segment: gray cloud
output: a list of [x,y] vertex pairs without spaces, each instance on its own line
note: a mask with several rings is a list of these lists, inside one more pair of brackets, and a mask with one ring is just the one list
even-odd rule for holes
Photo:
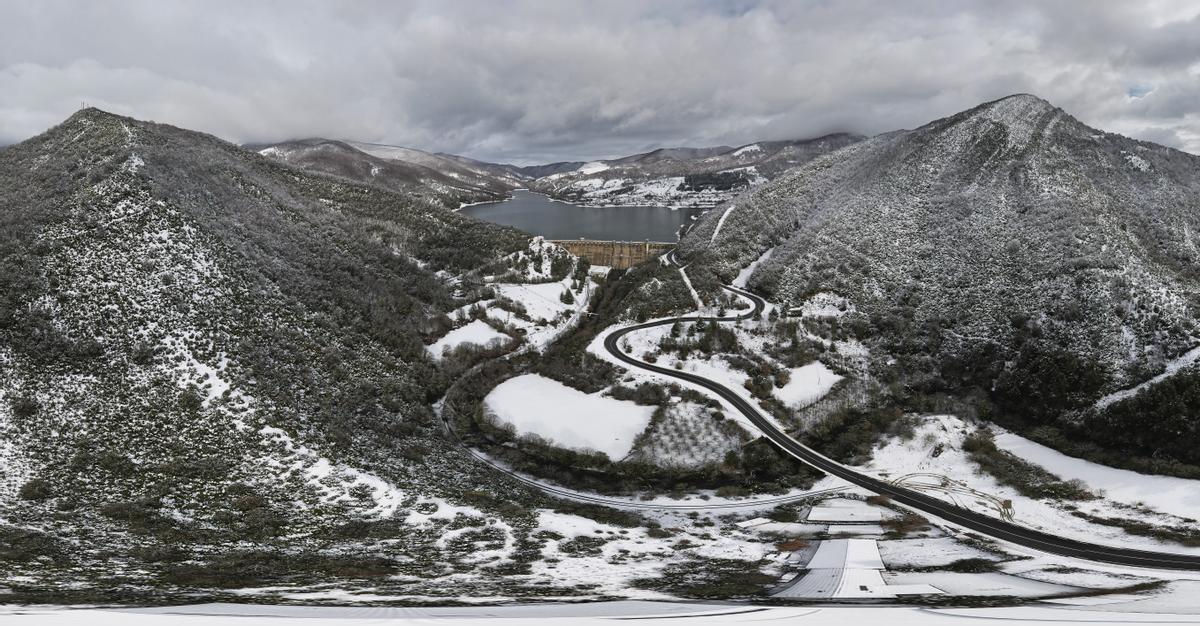
[[0,0],[0,143],[19,141],[61,121],[84,101],[109,110],[205,131],[240,143],[319,135],[394,143],[497,160],[528,162],[613,156],[666,145],[712,145],[809,136],[836,130],[872,133],[910,127],[1015,91],[1039,94],[1092,125],[1200,153],[1200,8],[1189,0],[1148,2],[936,0],[908,2],[749,0],[574,3],[557,1],[385,2],[112,0],[108,2]]

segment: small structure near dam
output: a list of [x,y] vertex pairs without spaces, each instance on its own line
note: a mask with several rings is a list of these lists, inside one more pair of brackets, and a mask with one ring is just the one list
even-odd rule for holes
[[640,241],[611,241],[576,239],[574,240],[553,240],[552,242],[562,246],[572,253],[587,260],[593,265],[607,266],[616,269],[626,269],[644,261],[664,254],[676,246],[674,242]]

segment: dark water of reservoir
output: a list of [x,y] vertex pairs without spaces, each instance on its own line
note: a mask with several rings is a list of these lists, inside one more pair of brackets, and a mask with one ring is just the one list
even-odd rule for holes
[[691,221],[691,217],[700,215],[704,209],[675,209],[647,206],[619,207],[583,207],[550,199],[542,195],[518,189],[508,201],[464,207],[460,212],[480,219],[515,227],[535,235],[541,235],[551,239],[582,239],[640,241],[644,240],[674,242],[680,226]]

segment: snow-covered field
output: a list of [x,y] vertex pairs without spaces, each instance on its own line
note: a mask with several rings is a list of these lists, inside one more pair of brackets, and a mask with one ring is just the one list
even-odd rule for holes
[[474,320],[464,326],[452,330],[432,344],[426,348],[434,358],[440,358],[445,351],[454,349],[463,344],[472,344],[480,346],[487,346],[493,342],[502,343],[512,340],[509,336],[494,329],[482,320]]
[[829,393],[837,382],[844,378],[835,373],[819,360],[800,367],[791,369],[789,382],[782,387],[774,391],[774,396],[785,404],[794,407],[801,407],[812,403],[820,399]]
[[997,428],[995,439],[997,446],[1046,469],[1065,480],[1080,479],[1094,490],[1100,491],[1106,499],[1133,505],[1141,504],[1157,511],[1187,518],[1200,519],[1200,481],[1166,476],[1141,474],[1136,472],[1114,468],[1069,456],[1035,442]]
[[966,559],[981,559],[994,560],[998,557],[995,554],[971,547],[952,537],[927,537],[891,540],[879,542],[880,553],[883,561],[888,568],[900,568],[944,566],[956,561]]
[[614,460],[619,460],[629,453],[635,439],[649,423],[653,408],[594,394],[586,394],[555,381],[535,374],[526,374],[504,381],[491,391],[485,399],[485,404],[502,423],[511,424],[519,434],[535,434],[560,446],[578,450],[596,450],[604,453]]
[[563,303],[560,297],[570,283],[569,278],[562,281],[530,284],[516,283],[500,283],[493,286],[499,294],[523,304],[531,317],[535,319],[553,320],[563,312],[577,309],[576,305]]

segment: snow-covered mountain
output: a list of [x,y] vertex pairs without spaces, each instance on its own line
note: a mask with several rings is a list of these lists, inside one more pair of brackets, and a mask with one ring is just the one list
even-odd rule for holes
[[464,157],[428,153],[414,149],[315,138],[250,147],[261,154],[310,171],[333,175],[403,193],[428,198],[450,208],[457,208],[466,203],[502,201],[512,189],[524,186],[527,178],[505,166],[479,162]]
[[[517,231],[470,219],[420,199],[295,169],[209,136],[87,109],[38,137],[0,151],[0,399],[0,543],[5,543],[5,585],[21,577],[34,589],[119,585],[214,588],[255,571],[306,578],[393,572],[412,554],[428,564],[442,559],[435,526],[456,515],[444,498],[461,500],[462,489],[513,494],[438,435],[430,402],[448,382],[428,356],[421,332],[427,320],[455,307],[453,277],[527,248],[530,239]],[[366,537],[390,538],[385,552]]]
[[[1173,149],[1095,130],[1038,97],[1017,94],[914,129],[879,136],[816,159],[706,215],[683,241],[681,251],[698,275],[706,269],[728,280],[770,251],[750,277],[749,285],[788,307],[802,307],[820,298],[846,299],[840,329],[873,345],[880,377],[928,392],[978,390],[999,418],[1052,426],[1126,450],[1196,462],[1200,414],[1174,400],[1147,395],[1094,406],[1103,397],[1173,369],[1200,388],[1200,372],[1181,363],[1200,342],[1200,242],[1200,158]],[[1128,411],[1129,402],[1143,402],[1138,411]]]
[[725,146],[706,148],[665,148],[617,159],[584,163],[571,170],[544,175],[532,183],[531,188],[560,199],[589,206],[626,206],[645,205],[683,207],[712,207],[752,187],[764,183],[790,168],[803,164],[816,157],[862,140],[859,135],[833,134],[814,139],[787,141],[760,142],[736,148]]
[[601,286],[577,259],[555,244],[453,212],[419,196],[300,169],[206,135],[86,109],[38,137],[0,151],[0,593],[5,602],[164,603],[206,599],[412,601],[548,597],[593,598],[644,593],[647,588],[688,588],[669,574],[719,564],[718,580],[756,578],[728,594],[757,592],[774,538],[738,530],[713,534],[713,522],[681,515],[664,525],[636,514],[560,500],[483,464],[447,433],[442,417],[459,423],[488,416],[471,410],[470,399],[490,389],[512,361],[531,362],[584,315]]
[[405,147],[362,142],[348,142],[355,148],[373,156],[383,159],[411,163],[432,169],[461,182],[480,187],[506,191],[526,185],[531,177],[521,174],[511,165],[488,163],[461,156],[442,153],[432,153]]

